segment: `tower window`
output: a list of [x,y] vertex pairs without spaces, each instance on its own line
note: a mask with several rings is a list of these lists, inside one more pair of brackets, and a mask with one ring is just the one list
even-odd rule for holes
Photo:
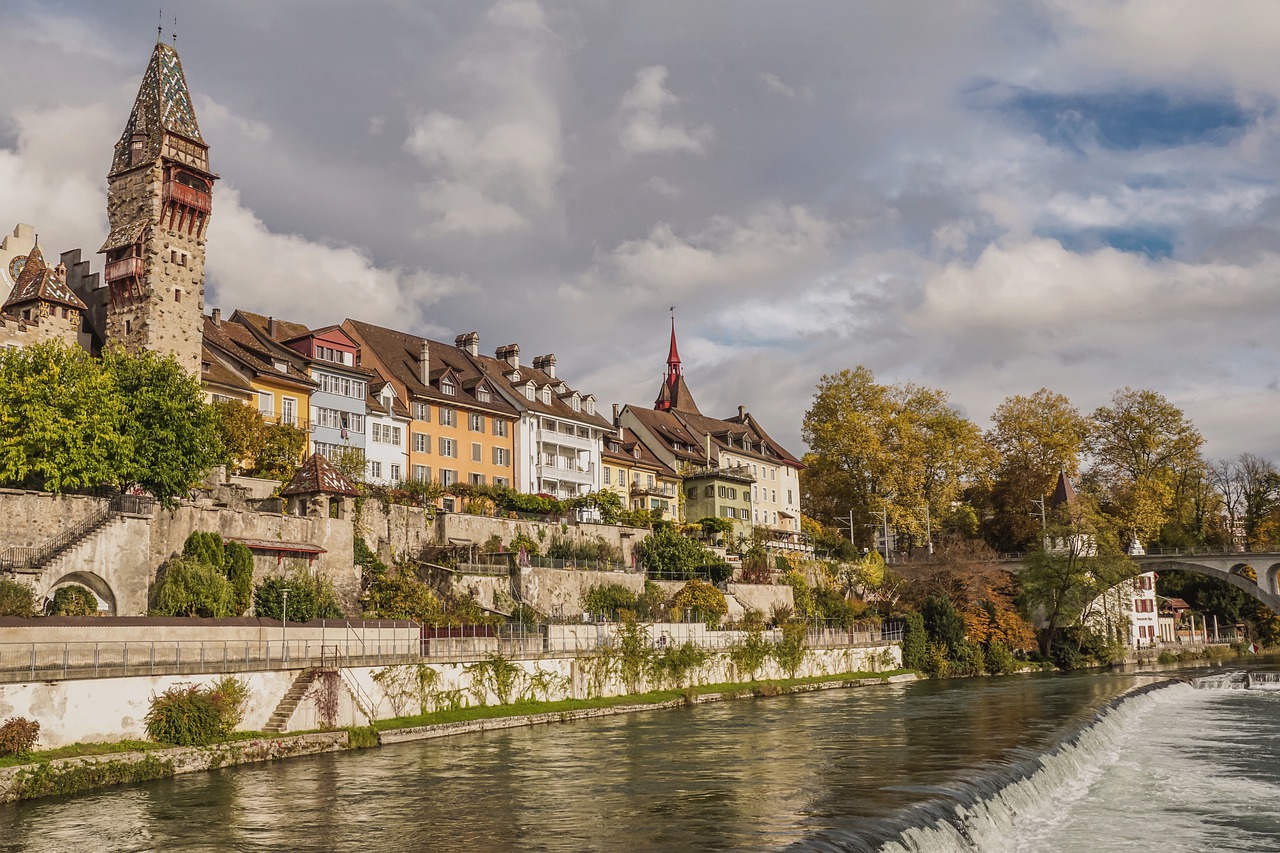
[[180,289],[175,288],[174,295],[174,302],[181,303],[181,297],[182,293]]

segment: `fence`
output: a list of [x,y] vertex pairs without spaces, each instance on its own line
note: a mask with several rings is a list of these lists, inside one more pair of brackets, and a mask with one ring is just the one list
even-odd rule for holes
[[465,574],[490,575],[505,575],[517,564],[522,568],[541,568],[571,570],[582,570],[608,572],[633,571],[642,572],[642,567],[633,569],[623,562],[590,559],[558,558],[530,555],[524,557],[514,554],[479,555],[478,559],[458,565],[458,570]]

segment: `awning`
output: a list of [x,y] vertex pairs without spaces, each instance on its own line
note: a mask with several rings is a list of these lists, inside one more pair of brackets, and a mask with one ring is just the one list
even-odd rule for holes
[[283,552],[314,554],[328,553],[325,549],[309,543],[234,537],[226,537],[228,541],[233,541],[244,545],[252,551],[265,551],[274,553]]

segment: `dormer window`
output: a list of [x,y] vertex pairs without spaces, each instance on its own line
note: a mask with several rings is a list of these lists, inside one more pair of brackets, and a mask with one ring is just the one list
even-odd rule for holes
[[276,371],[282,373],[287,373],[287,363],[279,360],[273,361],[273,365]]
[[595,402],[593,398],[588,397],[585,402],[586,410],[588,414],[595,415]]
[[535,399],[536,389],[535,383],[531,380],[526,384],[524,394],[529,401],[533,401]]
[[440,389],[443,394],[450,396],[456,396],[456,384],[448,377],[442,377],[440,384]]
[[639,446],[636,446],[633,450],[633,455],[635,459],[639,460],[641,456],[641,452]]
[[579,397],[576,393],[571,399],[571,405],[572,409],[576,412],[580,411],[581,407],[581,402]]
[[491,393],[488,387],[483,385],[476,388],[476,398],[479,402],[483,402],[487,403],[491,401]]
[[551,390],[550,386],[544,386],[541,393],[541,400],[543,404],[550,405],[551,401]]

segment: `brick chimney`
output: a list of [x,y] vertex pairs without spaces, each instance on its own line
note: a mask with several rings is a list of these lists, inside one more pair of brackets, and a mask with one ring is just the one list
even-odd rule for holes
[[519,357],[520,349],[518,344],[513,343],[498,348],[495,353],[496,358],[500,360],[505,361],[508,366],[514,370],[519,370]]
[[276,339],[279,333],[278,322],[274,317],[268,317],[268,326],[267,330],[269,338]]
[[418,358],[418,377],[420,382],[424,387],[429,385],[430,364],[429,345],[427,339],[421,340]]

